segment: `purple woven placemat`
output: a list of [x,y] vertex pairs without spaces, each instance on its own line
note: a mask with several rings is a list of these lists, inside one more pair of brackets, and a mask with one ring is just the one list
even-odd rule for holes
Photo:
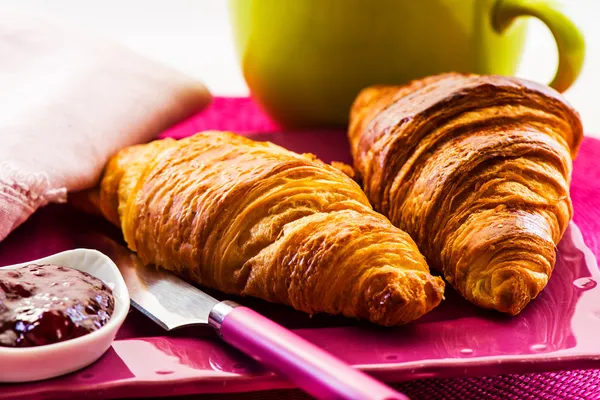
[[[491,377],[465,378],[459,379],[429,379],[399,383],[390,385],[415,400],[459,400],[468,399],[505,400],[509,399],[530,400],[557,400],[562,399],[579,400],[600,399],[600,370],[581,370],[552,373],[517,375],[506,375]],[[277,399],[294,400],[306,400],[312,398],[298,390],[275,390],[266,392],[255,392],[239,394],[212,394],[169,398],[169,400],[190,400],[194,399],[211,400],[273,400]]]
[[[392,385],[414,399],[600,399],[600,370],[578,370],[549,373],[454,379],[430,379],[400,383]],[[598,258],[600,254],[600,161],[600,141],[588,138],[584,141],[575,164],[571,190],[575,213],[574,219],[582,231],[586,243]],[[257,132],[275,132],[280,130],[249,98],[216,98],[213,103],[207,110],[169,130],[162,135],[180,138],[205,130],[228,130],[240,133]],[[288,400],[305,399],[310,398],[298,390],[280,390],[276,391],[239,394],[203,395],[201,399],[277,399],[284,398]],[[199,398],[189,396],[185,399]]]

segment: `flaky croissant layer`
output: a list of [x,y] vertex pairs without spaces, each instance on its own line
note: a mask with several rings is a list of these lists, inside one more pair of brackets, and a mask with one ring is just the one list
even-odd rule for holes
[[527,81],[508,77],[467,75],[450,73],[418,80],[404,86],[377,86],[365,89],[359,94],[352,108],[349,134],[355,166],[362,177],[365,192],[377,210],[388,216],[393,223],[410,234],[432,267],[443,271],[445,278],[469,300],[478,305],[516,315],[546,286],[555,263],[555,248],[572,216],[569,188],[572,162],[582,139],[582,127],[577,113],[552,89]]
[[416,319],[436,306],[442,299],[444,285],[441,279],[430,274],[425,260],[408,234],[393,226],[387,218],[373,211],[365,195],[357,184],[341,172],[309,155],[296,154],[270,143],[253,141],[231,133],[206,132],[178,141],[167,139],[124,149],[111,159],[106,168],[99,188],[89,195],[107,218],[121,227],[128,246],[138,254],[144,262],[162,266],[202,285],[229,293],[254,296],[270,301],[283,303],[309,313],[323,312],[361,318],[383,325],[397,325]]

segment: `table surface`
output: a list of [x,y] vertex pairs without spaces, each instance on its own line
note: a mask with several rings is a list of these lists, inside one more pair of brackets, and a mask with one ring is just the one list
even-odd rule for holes
[[[0,7],[28,9],[57,16],[63,19],[77,22],[113,38],[148,56],[173,66],[204,81],[215,95],[235,96],[248,95],[248,90],[238,67],[233,45],[226,0],[104,0],[100,2],[73,0],[0,0]],[[585,34],[587,43],[587,58],[582,74],[574,86],[565,95],[581,113],[586,131],[590,136],[600,137],[600,113],[596,109],[595,97],[600,88],[600,35],[600,24],[596,21],[600,13],[600,0],[562,0],[563,8],[576,22]],[[532,20],[528,39],[518,76],[549,83],[555,71],[557,60],[556,48],[550,33],[540,21]]]

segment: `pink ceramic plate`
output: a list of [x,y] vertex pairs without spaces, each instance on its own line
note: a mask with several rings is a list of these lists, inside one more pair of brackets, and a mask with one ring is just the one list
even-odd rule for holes
[[[600,367],[600,286],[600,275],[594,255],[584,244],[579,228],[571,224],[559,246],[555,272],[547,288],[521,315],[512,318],[476,308],[462,299],[449,287],[442,305],[417,322],[400,328],[386,329],[345,319],[320,315],[310,318],[289,308],[250,299],[236,299],[280,323],[351,364],[387,381],[432,377],[533,372],[549,370]],[[40,395],[61,398],[86,396],[103,397],[161,396],[207,392],[231,392],[280,388],[291,386],[225,345],[208,330],[195,329],[168,336],[139,313],[132,311],[113,346],[98,362],[83,370],[63,377],[37,383],[17,385],[0,385],[0,399]],[[0,245],[0,265],[7,265],[76,247],[78,236],[92,229],[118,236],[114,229],[98,219],[81,215],[65,206],[52,206],[42,211]],[[342,139],[319,139],[323,159],[348,161],[347,149]],[[300,151],[307,151],[317,137],[277,135],[268,138]]]

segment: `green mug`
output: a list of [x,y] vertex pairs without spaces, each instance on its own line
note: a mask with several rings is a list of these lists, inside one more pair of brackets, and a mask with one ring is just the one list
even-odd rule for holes
[[425,76],[451,71],[511,75],[516,72],[524,44],[527,20],[520,16],[533,16],[544,22],[553,34],[559,51],[559,65],[551,86],[562,92],[576,80],[584,61],[584,38],[574,23],[563,14],[552,0],[230,0],[230,11],[235,40],[243,74],[253,96],[267,113],[285,127],[333,126],[346,124],[352,101],[361,89],[372,84],[400,84]]

